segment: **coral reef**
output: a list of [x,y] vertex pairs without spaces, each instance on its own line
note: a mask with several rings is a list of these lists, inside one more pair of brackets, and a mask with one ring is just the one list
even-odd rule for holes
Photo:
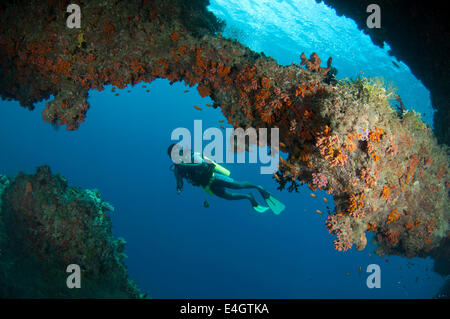
[[[0,297],[11,298],[138,298],[143,296],[132,281],[128,280],[126,267],[123,262],[125,241],[121,238],[114,240],[111,230],[111,222],[105,212],[114,208],[100,199],[98,191],[84,190],[68,186],[66,180],[58,175],[52,175],[49,166],[38,167],[35,175],[20,173],[13,180],[0,175]],[[81,270],[81,288],[69,289],[66,285],[67,276],[66,269],[69,264],[78,264]]]
[[[320,58],[314,52],[308,60],[303,53],[300,57],[300,65],[279,66],[274,59],[254,52],[237,42],[220,36],[220,24],[205,13],[205,20],[197,15],[197,20],[210,27],[198,27],[183,20],[179,1],[150,1],[106,2],[84,1],[82,31],[65,27],[65,20],[59,13],[64,12],[67,1],[56,1],[56,7],[51,5],[54,1],[34,2],[38,9],[26,10],[27,5],[20,1],[0,11],[3,23],[0,27],[0,93],[3,97],[16,99],[24,106],[32,108],[34,103],[53,95],[55,99],[48,103],[43,113],[44,121],[65,126],[70,130],[78,128],[85,118],[88,107],[86,98],[90,89],[102,90],[104,85],[111,84],[119,88],[164,77],[171,82],[183,81],[190,87],[196,86],[200,95],[214,100],[214,108],[220,107],[228,122],[235,127],[278,127],[280,131],[280,147],[289,157],[280,161],[279,171],[274,176],[281,189],[297,190],[300,183],[308,183],[312,190],[323,189],[333,195],[337,209],[326,222],[328,230],[337,236],[335,248],[344,251],[354,246],[363,250],[367,243],[366,232],[373,232],[378,243],[377,254],[396,254],[410,257],[432,255],[449,231],[450,208],[448,198],[449,179],[447,147],[438,144],[430,128],[426,126],[415,112],[396,112],[389,100],[399,98],[374,78],[325,82],[324,78],[332,60],[328,60],[327,68],[320,67]],[[43,18],[38,21],[29,18],[30,11]],[[78,36],[81,31],[85,42],[80,48]],[[30,26],[24,21],[36,21],[37,25]]]

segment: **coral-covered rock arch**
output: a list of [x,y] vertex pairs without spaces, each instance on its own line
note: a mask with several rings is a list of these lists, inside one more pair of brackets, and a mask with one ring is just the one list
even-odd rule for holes
[[82,29],[67,29],[63,15],[67,1],[41,1],[33,13],[39,15],[37,25],[28,25],[31,13],[19,5],[4,7],[0,10],[2,20],[0,44],[1,96],[18,100],[22,105],[32,109],[34,103],[53,95],[54,99],[47,103],[42,115],[44,121],[66,126],[67,130],[75,130],[84,122],[89,106],[86,100],[90,89],[102,90],[108,83],[122,89],[127,85],[164,78],[172,82],[183,81],[190,86],[195,86],[202,97],[209,96],[234,127],[278,127],[280,131],[280,146],[289,159],[281,161],[279,170],[274,176],[280,187],[295,190],[300,183],[308,183],[311,189],[324,189],[334,196],[336,211],[329,216],[326,224],[330,232],[336,235],[335,248],[345,251],[354,245],[363,250],[367,243],[366,232],[373,232],[376,236],[379,254],[399,254],[411,257],[430,255],[448,233],[450,209],[448,199],[449,176],[446,149],[438,145],[431,131],[414,112],[396,111],[389,103],[396,96],[376,80],[360,79],[353,81],[323,81],[331,65],[331,58],[325,68],[316,54],[301,55],[301,65],[280,66],[274,59],[254,52],[237,42],[216,35],[220,24],[206,9],[200,0],[187,8],[183,1],[158,1],[154,0],[109,4],[98,1],[86,1],[83,7]]

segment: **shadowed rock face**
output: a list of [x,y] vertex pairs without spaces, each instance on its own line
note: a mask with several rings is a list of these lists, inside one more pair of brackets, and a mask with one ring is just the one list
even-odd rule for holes
[[[102,90],[108,83],[123,89],[126,85],[166,78],[171,82],[182,81],[187,85],[196,87],[202,97],[210,96],[233,127],[279,128],[281,149],[288,154],[288,158],[280,162],[279,171],[272,176],[280,186],[294,192],[302,182],[308,184],[312,190],[324,189],[334,196],[336,208],[327,219],[327,226],[331,234],[336,235],[335,246],[337,250],[347,250],[354,246],[362,250],[367,244],[366,231],[374,233],[378,244],[377,253],[409,256],[428,256],[434,254],[449,230],[450,208],[448,198],[449,177],[446,147],[438,145],[433,133],[414,112],[399,112],[390,107],[390,100],[397,97],[375,80],[361,78],[354,81],[337,81],[328,79],[331,62],[323,68],[318,54],[302,55],[302,65],[279,66],[275,60],[253,52],[239,43],[217,35],[220,25],[211,14],[196,7],[182,7],[178,1],[124,1],[123,2],[83,1],[83,27],[79,30],[65,28],[65,17],[61,15],[67,2],[60,1],[56,7],[42,0],[33,11],[24,9],[27,5],[12,5],[0,11],[4,24],[0,25],[0,95],[21,101],[22,105],[32,108],[34,103],[54,94],[54,99],[47,103],[42,115],[44,121],[57,125],[65,125],[68,130],[75,130],[84,122],[89,106],[86,100],[90,89]],[[32,25],[26,23],[37,13],[41,18]],[[197,2],[204,7],[207,2]]]
[[433,107],[437,110],[434,116],[435,133],[440,143],[450,144],[450,81],[450,62],[448,56],[450,45],[448,39],[450,35],[446,5],[445,1],[420,1],[386,0],[376,1],[381,7],[381,20],[382,27],[378,29],[368,29],[365,21],[369,15],[366,11],[367,6],[375,2],[370,0],[355,1],[351,0],[315,0],[324,2],[329,6],[335,9],[338,15],[344,15],[355,20],[359,28],[370,36],[374,44],[383,47],[385,41],[391,48],[390,53],[407,64],[415,76],[430,90]]
[[[38,167],[35,175],[19,173],[17,177],[10,180],[0,174],[0,196],[1,200],[0,211],[0,298],[108,298],[137,298],[141,296],[134,283],[128,280],[127,269],[123,262],[125,241],[121,239],[114,240],[111,229],[111,223],[105,212],[114,209],[111,205],[103,201],[99,196],[98,191],[84,190],[67,186],[67,180],[58,175],[52,175],[49,166]],[[67,276],[66,269],[69,264],[77,264],[81,270],[81,287],[77,289],[68,289],[66,285]]]

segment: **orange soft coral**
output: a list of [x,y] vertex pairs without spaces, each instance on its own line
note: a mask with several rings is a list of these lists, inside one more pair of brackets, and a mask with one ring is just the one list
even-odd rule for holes
[[316,146],[319,148],[321,154],[324,158],[326,160],[330,163],[331,167],[338,166],[342,166],[346,164],[348,157],[344,152],[344,150],[340,148],[340,143],[338,135],[328,136],[330,135],[324,135],[323,132],[318,135]]
[[170,37],[173,42],[175,42],[179,40],[180,36],[180,34],[179,33],[174,31],[175,32],[172,32]]
[[321,61],[317,53],[313,52],[311,55],[309,61],[303,51],[300,56],[301,60],[301,65],[305,65],[306,69],[310,71],[320,73],[324,75],[330,71],[330,67],[324,68],[320,67]]
[[364,200],[366,196],[363,194],[352,194],[349,199],[349,205],[347,210],[349,214],[353,217],[358,218],[360,218],[364,216],[364,212],[362,210],[365,205]]
[[400,213],[398,212],[398,208],[394,208],[389,214],[387,218],[386,224],[388,225],[393,222],[397,221],[400,217]]
[[381,197],[387,200],[389,197],[390,190],[389,187],[385,186],[384,185],[381,195]]

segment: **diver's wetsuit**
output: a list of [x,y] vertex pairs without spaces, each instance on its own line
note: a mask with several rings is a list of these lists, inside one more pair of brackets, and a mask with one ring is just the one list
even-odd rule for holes
[[[235,200],[248,199],[252,206],[257,206],[258,203],[251,193],[247,194],[233,193],[228,192],[225,188],[236,189],[249,189],[253,188],[258,190],[262,195],[267,192],[260,186],[247,182],[239,182],[218,172],[214,172],[215,164],[206,162],[201,156],[201,163],[186,163],[174,164],[174,172],[177,182],[177,190],[180,191],[183,187],[183,177],[191,184],[195,186],[209,187],[213,194],[219,197],[229,200]],[[200,155],[194,154],[194,157]]]

